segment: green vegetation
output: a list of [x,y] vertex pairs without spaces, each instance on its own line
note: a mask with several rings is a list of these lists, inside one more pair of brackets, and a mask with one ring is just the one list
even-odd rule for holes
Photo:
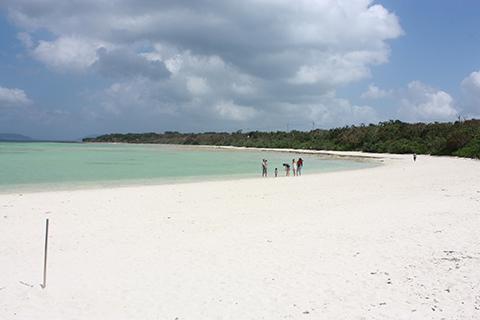
[[100,142],[170,144],[228,146],[266,148],[284,148],[345,151],[361,151],[379,153],[395,153],[400,154],[411,153],[468,157],[480,158],[480,120],[473,119],[451,123],[440,123],[436,122],[427,124],[423,123],[408,124],[398,120],[358,126],[348,126],[326,130],[319,129],[308,132],[294,131],[288,132],[266,132],[254,131],[243,134],[241,130],[233,133],[217,133],[213,132],[184,134],[177,132],[165,132],[164,134],[150,133],[109,134],[100,136],[96,138],[85,138],[84,142]]

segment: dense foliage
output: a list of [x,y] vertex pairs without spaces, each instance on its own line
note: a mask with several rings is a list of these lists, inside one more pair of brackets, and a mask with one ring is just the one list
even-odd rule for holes
[[184,134],[177,132],[165,132],[164,134],[150,133],[109,134],[100,136],[96,138],[87,138],[82,141],[90,142],[145,143],[170,144],[203,145],[272,148],[286,148],[345,151],[359,151],[383,153],[411,153],[441,155],[449,155],[480,158],[480,120],[473,119],[451,123],[422,123],[408,124],[398,120],[358,126],[348,126],[326,130],[319,129],[308,132],[294,131],[288,132],[265,132],[255,131],[244,133],[241,130],[233,133],[217,133],[213,132]]

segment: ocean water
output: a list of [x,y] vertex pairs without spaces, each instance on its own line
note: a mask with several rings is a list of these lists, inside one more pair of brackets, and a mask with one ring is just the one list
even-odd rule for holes
[[371,167],[379,164],[338,160],[329,160],[319,155],[302,154],[252,150],[223,149],[197,146],[143,145],[118,144],[13,142],[0,142],[0,193],[11,193],[35,191],[45,191],[161,184],[210,180],[243,179],[261,177],[261,161],[267,158],[269,165],[268,177],[274,177],[274,169],[278,168],[280,178],[286,175],[282,163],[291,163],[293,158],[304,158],[303,175],[325,172],[349,170]]

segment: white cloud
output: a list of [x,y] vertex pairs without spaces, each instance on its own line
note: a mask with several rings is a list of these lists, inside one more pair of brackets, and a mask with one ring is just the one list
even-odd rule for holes
[[143,78],[137,78],[130,81],[119,83],[115,83],[108,88],[102,91],[87,91],[83,93],[84,97],[92,101],[99,101],[101,108],[96,111],[89,110],[88,108],[84,108],[84,113],[95,115],[95,117],[107,117],[111,115],[118,117],[122,116],[126,118],[135,117],[145,117],[149,118],[161,114],[165,114],[172,115],[176,113],[178,106],[167,102],[163,102],[151,93],[161,91],[161,84],[147,80]]
[[28,99],[26,94],[23,90],[16,88],[11,89],[7,88],[0,87],[0,107],[23,107],[32,105],[34,102]]
[[[92,39],[66,36],[62,36],[54,41],[46,41],[40,40],[38,46],[31,51],[31,55],[37,60],[42,62],[49,68],[58,73],[70,73],[84,75],[90,70],[96,71],[103,76],[107,78],[129,78],[137,76],[142,76],[157,81],[163,78],[167,78],[171,74],[163,61],[159,60],[160,56],[157,52],[146,53],[136,53],[127,46],[119,46],[96,39]],[[27,33],[19,33],[19,38],[24,42],[26,47],[29,48],[34,44],[31,38]]]
[[214,112],[222,119],[226,120],[235,121],[247,121],[255,117],[257,113],[255,109],[251,107],[240,106],[233,103],[233,101],[221,101],[213,107]]
[[466,98],[466,111],[470,113],[470,116],[476,117],[480,116],[480,72],[472,72],[469,77],[464,79],[461,84],[462,91]]
[[[121,0],[103,1],[72,0],[67,2],[56,0],[18,0],[10,5],[9,18],[29,33],[43,28],[61,37],[54,41],[41,40],[36,53],[37,58],[56,70],[73,71],[92,64],[96,59],[95,52],[100,43],[122,46],[143,42],[171,46],[182,51],[189,50],[195,55],[218,56],[227,63],[234,65],[248,74],[267,79],[283,79],[298,84],[318,83],[325,86],[330,78],[335,87],[370,76],[369,64],[385,64],[391,51],[385,40],[395,38],[403,34],[397,17],[379,5],[371,5],[374,0],[340,1],[278,1],[248,0],[233,4],[218,0],[206,3],[188,2],[141,1],[127,2]],[[144,56],[152,52],[142,52]]]
[[111,114],[115,116],[120,116],[122,112],[121,109],[115,102],[111,101],[105,101],[101,103],[101,106],[106,113]]
[[377,87],[376,87],[373,83],[369,85],[368,90],[367,92],[363,93],[360,97],[360,99],[366,100],[387,99],[393,99],[394,97],[394,91],[393,89],[387,90],[389,91],[383,90]]
[[53,113],[54,115],[67,116],[71,114],[69,111],[63,110],[57,110],[59,109],[53,111]]
[[400,106],[399,113],[401,114],[401,118],[405,118],[410,121],[424,121],[428,122],[433,121],[454,121],[459,112],[456,103],[448,93],[424,84],[419,81],[414,81],[408,84],[408,90],[404,95],[400,102]]
[[320,53],[316,53],[317,58],[311,59],[318,61],[314,64],[300,66],[299,69],[294,76],[288,80],[293,84],[314,84],[319,83],[323,86],[333,87],[333,88],[343,86],[353,81],[357,81],[371,76],[370,71],[366,64],[363,60],[356,59],[347,55],[336,55]]
[[[248,95],[255,94],[256,90],[255,89],[252,85],[250,81],[246,80],[244,83],[240,83],[234,82],[231,84],[231,91],[236,94],[243,95]],[[241,79],[238,80],[241,81]]]
[[[309,109],[311,119],[327,119],[331,124],[368,122],[377,118],[372,107],[351,105],[347,100],[335,99],[323,104],[318,103],[324,96],[352,82],[371,77],[370,67],[388,62],[390,50],[387,40],[397,38],[403,34],[397,17],[379,5],[372,5],[374,0],[338,1],[298,1],[252,0],[228,2],[217,0],[205,2],[192,1],[56,0],[10,0],[7,5],[10,19],[20,30],[18,37],[30,51],[31,56],[56,72],[83,75],[93,71],[117,83],[106,90],[86,93],[97,108],[92,114],[111,114],[117,117],[139,114],[181,115],[181,120],[196,123],[198,115],[216,115],[215,119],[227,119],[232,122],[257,121],[259,113],[265,115],[265,119],[279,119],[290,116],[300,120]],[[378,90],[377,96],[388,96],[389,92]]]
[[17,35],[17,39],[18,39],[22,42],[25,47],[29,49],[30,48],[34,46],[34,43],[32,37],[26,32],[19,32]]
[[[165,63],[168,69],[172,73],[169,90],[174,91],[177,95],[176,99],[180,99],[178,96],[184,97],[178,102],[182,104],[185,97],[198,98],[202,99],[200,105],[206,109],[217,101],[223,100],[227,101],[236,98],[250,97],[260,85],[258,79],[246,74],[226,63],[219,56],[208,56],[194,55],[189,51],[179,53],[175,54],[172,58],[166,60]],[[195,104],[198,106],[198,100]]]
[[318,124],[324,126],[338,126],[355,124],[366,123],[374,123],[378,121],[377,114],[375,110],[369,106],[365,106],[351,105],[348,100],[339,98],[332,98],[332,99],[322,104],[308,105],[306,109],[308,113],[308,118]]
[[206,80],[203,78],[192,76],[188,77],[187,76],[187,80],[186,84],[188,89],[192,94],[197,96],[207,94],[210,90]]
[[38,46],[31,52],[35,59],[39,60],[52,70],[61,73],[85,74],[87,70],[97,59],[96,50],[103,45],[101,41],[79,37],[62,36],[54,41],[48,41],[40,40]]

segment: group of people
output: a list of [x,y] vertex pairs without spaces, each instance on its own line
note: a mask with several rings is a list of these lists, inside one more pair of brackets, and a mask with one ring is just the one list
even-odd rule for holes
[[[303,166],[303,160],[304,159],[300,158],[298,160],[292,159],[292,164],[284,163],[283,165],[285,168],[286,176],[290,176],[290,171],[293,170],[293,176],[301,176],[301,170]],[[267,177],[268,167],[268,161],[265,159],[263,159],[262,164],[262,177]],[[275,177],[279,176],[278,175],[278,168],[275,168]]]
[[292,163],[290,166],[288,163],[284,163],[283,166],[285,167],[286,175],[286,176],[290,176],[290,170],[293,170],[293,176],[301,176],[301,170],[303,166],[303,162],[302,158],[299,158],[296,162],[294,158],[292,161]]

